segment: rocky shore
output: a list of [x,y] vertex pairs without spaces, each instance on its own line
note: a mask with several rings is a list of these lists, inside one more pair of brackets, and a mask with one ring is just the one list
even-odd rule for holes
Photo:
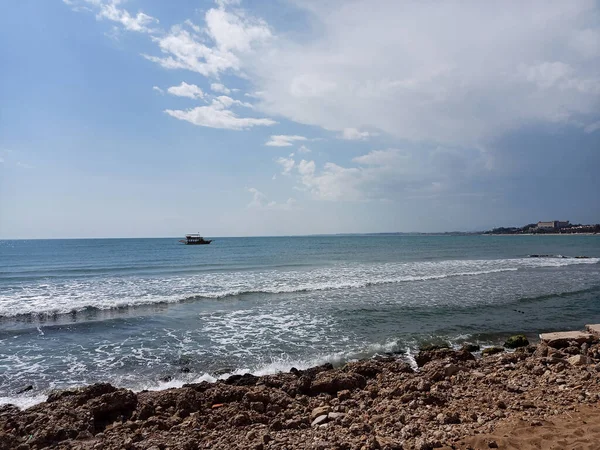
[[[325,365],[307,370],[257,377],[251,375],[235,376],[220,382],[191,384],[175,389],[135,393],[106,384],[96,384],[82,389],[53,392],[45,402],[25,410],[8,405],[0,407],[0,449],[157,449],[366,449],[591,448],[600,436],[600,416],[597,409],[600,398],[600,344],[567,342],[563,348],[554,348],[544,344],[530,345],[519,338],[507,345],[518,347],[513,351],[497,350],[473,354],[478,348],[466,346],[462,350],[434,347],[422,350],[416,358],[420,369],[414,370],[404,361],[392,356],[350,363],[340,368]],[[581,428],[591,416],[597,425]],[[538,436],[545,444],[526,443]]]

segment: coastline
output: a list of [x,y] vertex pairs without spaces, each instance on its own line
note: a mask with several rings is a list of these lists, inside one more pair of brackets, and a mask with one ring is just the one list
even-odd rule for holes
[[[162,391],[144,391],[137,393],[103,384],[52,393],[47,401],[24,410],[7,405],[0,407],[0,449],[37,449],[52,446],[76,449],[180,449],[215,448],[288,449],[301,448],[330,449],[535,448],[535,440],[544,435],[544,445],[568,446],[568,442],[592,443],[600,437],[600,344],[578,344],[571,341],[566,348],[559,349],[540,344],[482,357],[468,351],[439,348],[422,351],[416,357],[419,367],[416,371],[403,359],[390,356],[348,363],[340,368],[325,365],[301,371],[293,369],[288,373],[261,376],[239,375],[216,383],[202,382]],[[574,432],[582,416],[589,423],[583,436]]]

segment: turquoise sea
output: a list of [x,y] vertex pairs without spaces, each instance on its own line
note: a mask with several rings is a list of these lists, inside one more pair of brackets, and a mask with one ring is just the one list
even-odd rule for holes
[[[543,331],[582,327],[585,323],[600,322],[600,236],[357,236],[218,238],[209,246],[184,246],[175,238],[149,239],[29,240],[0,241],[0,403],[12,402],[24,406],[44,399],[49,390],[105,381],[137,390],[166,388],[197,380],[212,380],[235,373],[252,372],[258,374],[306,367],[330,361],[335,364],[385,353],[411,354],[423,341],[445,340],[457,345],[467,341],[486,345],[500,342],[508,335],[521,331],[533,337]],[[33,389],[17,393],[29,385]]]

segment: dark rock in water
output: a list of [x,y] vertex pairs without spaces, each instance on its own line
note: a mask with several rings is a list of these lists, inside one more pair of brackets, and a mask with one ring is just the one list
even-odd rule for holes
[[475,352],[480,351],[480,346],[476,344],[466,343],[462,345],[461,351],[471,352]]
[[428,343],[430,344],[425,344],[419,347],[420,352],[421,351],[430,351],[444,349],[449,349],[451,348],[449,344],[447,343],[440,343],[436,344]]
[[168,375],[166,376],[165,376],[161,378],[160,377],[160,381],[164,382],[168,382],[172,381],[173,377]]
[[180,370],[181,373],[190,373],[191,371],[192,370],[188,367],[182,367]]
[[32,385],[29,385],[16,392],[17,395],[30,391],[34,389]]
[[60,399],[68,397],[72,397],[76,399],[77,404],[83,404],[89,400],[99,396],[117,391],[117,388],[108,383],[98,383],[82,388],[74,389],[55,391],[51,392],[48,397],[47,403],[51,403]]
[[520,335],[515,335],[508,338],[504,344],[504,347],[514,349],[514,348],[525,347],[529,345],[529,342],[525,335],[519,334]]
[[504,348],[500,347],[490,347],[482,350],[482,356],[487,356],[495,354],[504,352],[505,351]]
[[241,375],[232,375],[223,382],[228,385],[241,386],[255,386],[260,378],[256,376],[248,373]]
[[213,371],[213,374],[217,376],[225,375],[234,372],[235,368],[231,367],[225,367]]
[[193,361],[193,359],[191,356],[185,355],[181,355],[178,360],[174,361],[174,365],[182,366],[186,366],[190,365]]

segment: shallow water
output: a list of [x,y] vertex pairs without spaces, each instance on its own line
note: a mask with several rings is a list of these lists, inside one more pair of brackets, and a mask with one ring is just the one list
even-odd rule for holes
[[[600,236],[317,236],[264,238],[221,238],[207,246],[184,246],[175,239],[128,239],[0,241],[0,402],[16,402],[23,405],[42,399],[47,390],[104,381],[135,389],[175,386],[187,382],[249,371],[257,374],[306,367],[327,361],[336,363],[386,352],[411,352],[422,342],[440,338],[458,344],[466,340],[489,344],[501,341],[509,333],[524,332],[534,336],[541,331],[582,327],[585,323],[600,322]],[[17,396],[16,391],[30,384],[35,389]],[[530,254],[546,254],[554,257],[530,258]],[[591,258],[575,259],[580,254]]]

